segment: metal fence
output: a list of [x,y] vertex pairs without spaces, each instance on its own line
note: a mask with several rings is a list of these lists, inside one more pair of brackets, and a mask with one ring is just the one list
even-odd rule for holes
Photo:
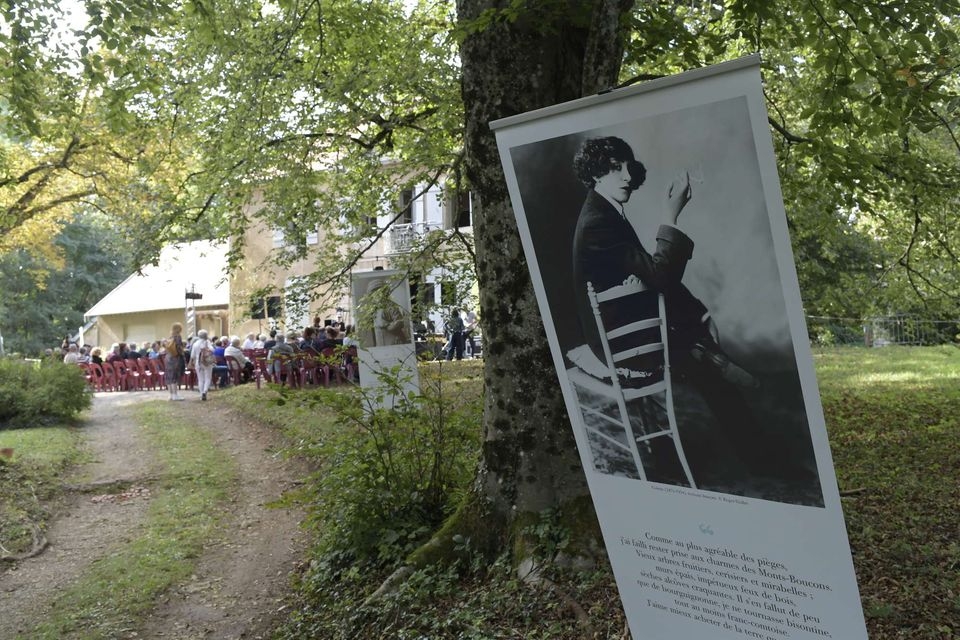
[[960,333],[960,320],[933,320],[913,314],[901,314],[863,319],[819,316],[807,316],[808,333],[812,344],[825,346],[836,345],[856,345],[874,347],[880,347],[890,345],[932,345],[956,342]]

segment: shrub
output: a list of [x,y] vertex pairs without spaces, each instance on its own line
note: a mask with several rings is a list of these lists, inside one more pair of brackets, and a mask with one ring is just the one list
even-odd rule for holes
[[38,426],[47,422],[72,418],[82,410],[90,406],[91,401],[82,370],[75,365],[52,363],[37,364],[7,359],[0,359],[0,428]]
[[[384,373],[380,390],[374,398],[369,392],[347,393],[326,390],[315,397],[321,405],[333,409],[344,428],[321,444],[314,452],[325,463],[310,485],[312,510],[317,519],[316,529],[321,535],[320,551],[336,564],[357,563],[384,567],[400,561],[426,539],[454,509],[460,490],[468,484],[476,465],[479,439],[480,404],[475,399],[457,394],[444,397],[438,385],[419,395],[405,393],[395,373]],[[392,409],[375,408],[384,397],[391,398]]]

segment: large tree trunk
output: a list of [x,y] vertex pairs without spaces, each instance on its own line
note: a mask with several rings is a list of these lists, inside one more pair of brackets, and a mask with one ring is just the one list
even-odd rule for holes
[[483,457],[475,489],[490,531],[514,535],[546,509],[554,509],[576,531],[595,537],[595,518],[527,268],[494,137],[488,125],[491,120],[574,99],[615,85],[623,54],[621,21],[633,0],[600,0],[559,3],[528,3],[531,7],[513,22],[495,19],[480,31],[469,28],[479,16],[506,3],[489,0],[457,0],[459,21],[469,34],[461,44],[462,92],[466,115],[465,142],[465,169],[478,205],[474,223],[482,325],[485,345],[485,391]]

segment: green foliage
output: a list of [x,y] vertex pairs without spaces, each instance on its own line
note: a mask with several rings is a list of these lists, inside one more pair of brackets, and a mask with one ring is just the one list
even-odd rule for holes
[[82,459],[77,430],[59,425],[52,425],[41,429],[33,428],[0,430],[0,448],[14,450],[10,461],[0,455],[0,544],[5,550],[0,553],[18,554],[28,551],[33,543],[35,529],[43,531],[52,514],[51,509],[52,500],[58,493],[62,484],[64,471]]
[[[840,488],[859,491],[843,501],[870,637],[936,640],[953,636],[960,601],[943,595],[960,593],[960,550],[954,538],[960,524],[957,512],[960,427],[960,349],[944,347],[818,350],[815,357]],[[399,590],[369,607],[359,606],[380,583],[385,573],[360,564],[344,566],[344,555],[333,555],[323,545],[298,581],[299,601],[280,637],[367,638],[582,638],[584,632],[558,592],[543,586],[535,588],[518,580],[507,555],[491,565],[478,561],[417,571]],[[594,573],[569,572],[548,566],[545,576],[583,607],[601,637],[619,637],[625,623],[609,566]],[[546,559],[567,547],[570,533],[558,524],[558,514],[551,510],[527,525],[524,532],[538,544],[536,552]],[[318,523],[325,519],[322,511],[313,516]],[[297,402],[294,392],[284,407]]]
[[45,363],[40,366],[10,359],[0,359],[0,429],[13,427],[38,426],[54,420],[66,420],[74,418],[81,411],[90,406],[91,400],[83,373],[78,366],[59,363]]
[[[336,575],[315,564],[300,585],[302,592],[309,595],[294,612],[279,635],[281,639],[322,638],[331,640],[417,638],[455,638],[469,640],[512,640],[519,638],[534,640],[577,640],[587,637],[569,608],[550,587],[532,588],[517,578],[508,556],[503,556],[493,563],[472,563],[468,566],[434,567],[415,572],[400,589],[368,607],[357,605],[367,596],[371,580],[360,572],[350,576]],[[552,570],[550,578],[557,588],[585,607],[587,616],[600,638],[620,637],[625,626],[622,608],[608,568],[592,573]]]
[[88,214],[75,217],[58,233],[54,245],[58,253],[52,257],[38,257],[21,248],[0,256],[0,322],[5,341],[5,351],[39,356],[47,348],[58,348],[65,336],[74,334],[84,321],[84,313],[129,274],[130,252],[127,240],[99,216]]
[[374,392],[318,391],[311,401],[335,413],[342,427],[310,452],[325,462],[311,484],[312,524],[322,534],[322,554],[354,567],[391,567],[423,543],[453,510],[457,497],[471,478],[478,447],[479,406],[456,393],[456,389],[443,389],[437,386],[419,395],[406,392],[397,372],[391,370],[380,375],[380,388]]

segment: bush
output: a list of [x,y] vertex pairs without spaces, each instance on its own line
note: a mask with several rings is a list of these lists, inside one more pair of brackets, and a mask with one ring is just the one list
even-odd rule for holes
[[457,492],[469,482],[475,466],[479,439],[479,404],[442,397],[436,390],[420,395],[404,395],[401,382],[393,374],[383,374],[381,392],[392,399],[392,409],[375,409],[383,399],[361,392],[360,402],[355,394],[328,392],[317,395],[320,403],[334,410],[346,428],[323,444],[327,451],[319,452],[326,463],[312,487],[316,514],[322,518],[317,527],[322,533],[321,549],[348,562],[387,566],[400,561],[427,538],[454,509]]
[[0,428],[39,426],[52,421],[70,419],[92,404],[82,370],[75,365],[47,362],[39,364],[0,358]]

